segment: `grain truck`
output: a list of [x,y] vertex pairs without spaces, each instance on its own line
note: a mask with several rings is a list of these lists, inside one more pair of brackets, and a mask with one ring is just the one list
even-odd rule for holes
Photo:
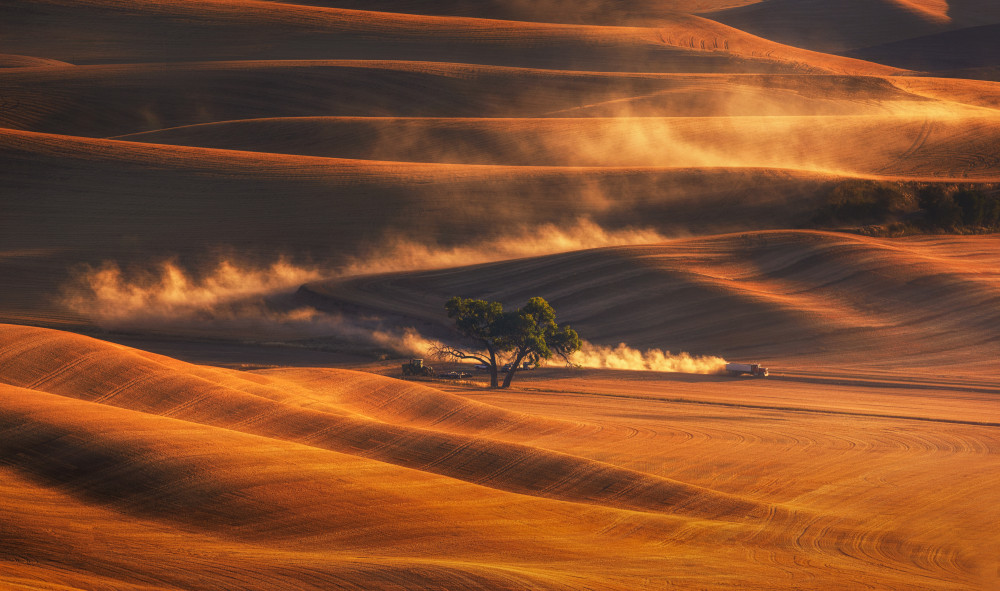
[[744,374],[749,374],[756,377],[764,377],[768,376],[768,369],[757,363],[748,364],[740,363],[727,363],[725,368],[728,373],[733,376],[736,376]]

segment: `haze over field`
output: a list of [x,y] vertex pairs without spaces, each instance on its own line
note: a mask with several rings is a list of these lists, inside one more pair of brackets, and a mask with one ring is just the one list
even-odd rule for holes
[[[934,223],[934,194],[1000,203],[1000,8],[990,0],[515,0],[209,0],[13,0],[0,3],[0,554],[0,587],[15,589],[799,589],[988,590],[1000,587],[1000,465],[1000,238],[989,225]],[[443,302],[456,295],[519,305],[541,295],[585,340],[570,360],[519,373],[509,390],[488,390],[480,374],[464,381],[400,380],[400,357],[421,357],[445,372],[472,368],[429,358],[429,348],[456,342]],[[772,369],[768,380],[728,377],[725,361],[760,361]]]

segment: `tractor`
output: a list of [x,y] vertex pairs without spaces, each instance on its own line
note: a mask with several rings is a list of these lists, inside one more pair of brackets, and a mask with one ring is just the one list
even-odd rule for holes
[[409,359],[409,362],[402,364],[402,376],[415,376],[432,377],[435,375],[432,367],[424,365],[423,360],[419,358]]

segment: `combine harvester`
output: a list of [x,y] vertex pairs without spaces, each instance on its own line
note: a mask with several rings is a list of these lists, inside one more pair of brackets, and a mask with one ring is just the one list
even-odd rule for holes
[[769,374],[768,369],[757,363],[750,364],[736,363],[727,363],[725,367],[726,371],[732,376],[737,376],[745,374],[749,374],[756,377],[767,377]]

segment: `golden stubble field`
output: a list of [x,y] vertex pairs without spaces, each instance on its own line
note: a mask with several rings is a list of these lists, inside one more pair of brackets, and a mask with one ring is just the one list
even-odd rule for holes
[[798,371],[760,380],[599,370],[538,369],[511,391],[491,392],[477,385],[418,384],[358,371],[314,368],[238,371],[195,365],[64,332],[6,325],[2,329],[4,500],[3,580],[13,588],[484,588],[988,589],[997,579],[997,535],[988,525],[997,519],[998,388],[988,374],[915,378],[904,372],[855,375]]
[[[836,186],[967,187],[995,194],[1000,178],[1000,55],[987,40],[1000,22],[995,3],[985,0],[667,0],[655,1],[239,0],[14,0],[0,4],[0,585],[17,590],[526,589],[980,590],[1000,588],[1000,245],[995,234],[871,237],[852,228],[818,227],[812,220]],[[450,337],[442,302],[455,295],[495,299],[513,307],[541,295],[593,345],[586,369],[551,365],[518,375],[511,389],[490,391],[481,376],[461,381],[399,379],[400,355],[422,355],[429,343]],[[670,351],[691,353],[700,371],[726,360],[764,362],[773,372],[768,379],[651,371]]]

